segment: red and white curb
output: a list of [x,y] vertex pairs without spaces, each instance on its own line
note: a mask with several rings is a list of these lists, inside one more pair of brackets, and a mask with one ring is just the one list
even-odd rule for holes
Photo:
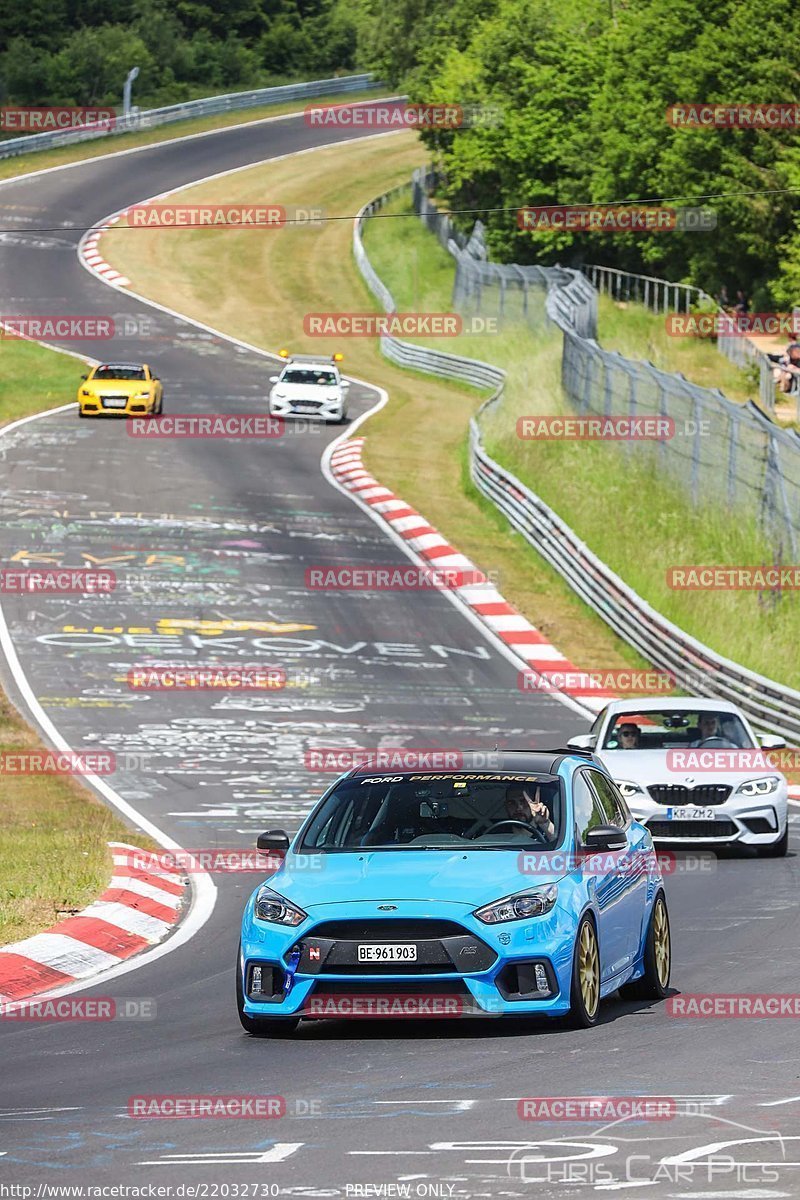
[[[85,979],[113,967],[165,938],[181,916],[187,882],[180,870],[152,865],[154,855],[122,843],[110,843],[113,860],[113,875],[105,892],[82,912],[65,919],[46,931],[0,949],[0,1004],[7,1004]],[[136,864],[139,858],[148,863],[146,870]]]
[[[361,501],[370,506],[394,532],[402,538],[415,553],[434,569],[452,568],[480,576],[480,571],[466,556],[458,552],[419,512],[373,478],[362,464],[363,438],[353,438],[340,444],[331,454],[330,467],[336,480]],[[454,592],[473,614],[521,660],[521,665],[536,673],[555,672],[578,676],[578,669],[531,622],[508,603],[489,581],[452,588]],[[579,696],[564,687],[563,694],[573,694],[585,708],[598,711],[617,695],[613,692],[599,689],[589,697],[582,691]]]
[[112,267],[102,256],[99,250],[99,242],[102,234],[121,219],[118,215],[109,218],[103,223],[93,227],[81,241],[78,250],[79,257],[87,268],[108,283],[118,287],[130,286],[130,280]]

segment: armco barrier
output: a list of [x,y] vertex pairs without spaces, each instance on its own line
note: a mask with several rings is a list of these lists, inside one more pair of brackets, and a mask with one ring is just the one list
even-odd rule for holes
[[[575,591],[621,637],[658,668],[671,671],[682,689],[696,694],[727,699],[738,704],[760,730],[782,735],[793,745],[800,736],[800,693],[740,666],[697,641],[659,614],[602,562],[550,508],[523,483],[490,457],[481,441],[480,416],[501,399],[506,373],[490,364],[430,350],[391,337],[381,337],[381,351],[397,364],[495,389],[470,422],[470,470],[475,486],[501,510],[510,522]],[[354,221],[354,255],[365,282],[387,312],[396,311],[394,299],[373,268],[363,245],[363,222],[389,200],[408,190],[405,184],[362,208]],[[547,313],[563,328],[559,319],[574,303],[554,294],[564,286],[555,279],[548,292]],[[578,272],[559,272],[570,277]]]
[[115,119],[113,129],[101,124],[29,135],[0,141],[0,159],[77,143],[121,133],[153,128],[198,117],[282,103],[293,100],[312,99],[317,96],[357,92],[380,86],[371,73],[362,74],[220,95],[155,109],[134,112],[127,117],[119,116]]

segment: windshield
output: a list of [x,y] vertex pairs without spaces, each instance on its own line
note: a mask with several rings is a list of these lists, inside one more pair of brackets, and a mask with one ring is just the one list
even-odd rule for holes
[[281,383],[319,386],[336,386],[336,375],[331,371],[311,369],[294,369],[285,371],[281,379]]
[[363,849],[429,849],[463,847],[474,849],[521,848],[533,845],[554,848],[560,842],[563,819],[562,792],[558,778],[550,775],[473,773],[462,775],[420,775],[368,776],[348,779],[339,784],[314,812],[299,849],[316,852]]
[[611,750],[656,750],[707,745],[712,748],[752,748],[755,744],[737,715],[728,711],[685,709],[671,709],[663,712],[619,713],[608,727],[602,749]]
[[126,379],[138,380],[142,380],[146,379],[146,373],[144,367],[113,365],[104,365],[97,368],[93,377],[95,379],[128,380]]

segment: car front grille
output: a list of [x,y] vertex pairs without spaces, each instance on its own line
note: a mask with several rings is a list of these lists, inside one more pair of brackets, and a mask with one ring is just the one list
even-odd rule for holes
[[323,922],[313,928],[313,936],[356,941],[410,941],[464,935],[468,931],[461,925],[452,921],[434,919],[378,918],[380,919],[340,920]]
[[734,837],[738,834],[737,826],[731,821],[727,819],[719,820],[670,820],[666,821],[652,820],[646,822],[646,826],[653,838],[672,839],[714,840]]
[[[294,947],[299,953],[298,974],[328,976],[390,976],[394,978],[424,975],[456,976],[485,972],[497,961],[497,953],[482,940],[463,926],[451,921],[427,919],[413,920],[400,918],[396,920],[325,921],[307,932]],[[359,961],[359,946],[366,943],[372,945],[399,943],[415,946],[416,956],[413,960],[377,961]]]
[[692,787],[675,784],[655,784],[648,786],[648,791],[652,799],[658,804],[671,806],[686,804],[694,804],[700,806],[723,804],[731,794],[732,788],[727,785],[709,784]]

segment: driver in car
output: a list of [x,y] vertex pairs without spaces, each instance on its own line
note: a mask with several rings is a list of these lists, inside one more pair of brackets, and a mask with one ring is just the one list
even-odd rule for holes
[[693,748],[700,747],[707,739],[718,737],[717,722],[717,717],[712,713],[708,712],[704,712],[699,715],[698,726],[699,737],[688,745]]
[[535,787],[532,794],[528,789],[528,785],[517,783],[511,783],[507,789],[505,799],[505,808],[510,819],[539,829],[549,840],[555,836],[555,828],[546,805],[541,798],[540,787]]

